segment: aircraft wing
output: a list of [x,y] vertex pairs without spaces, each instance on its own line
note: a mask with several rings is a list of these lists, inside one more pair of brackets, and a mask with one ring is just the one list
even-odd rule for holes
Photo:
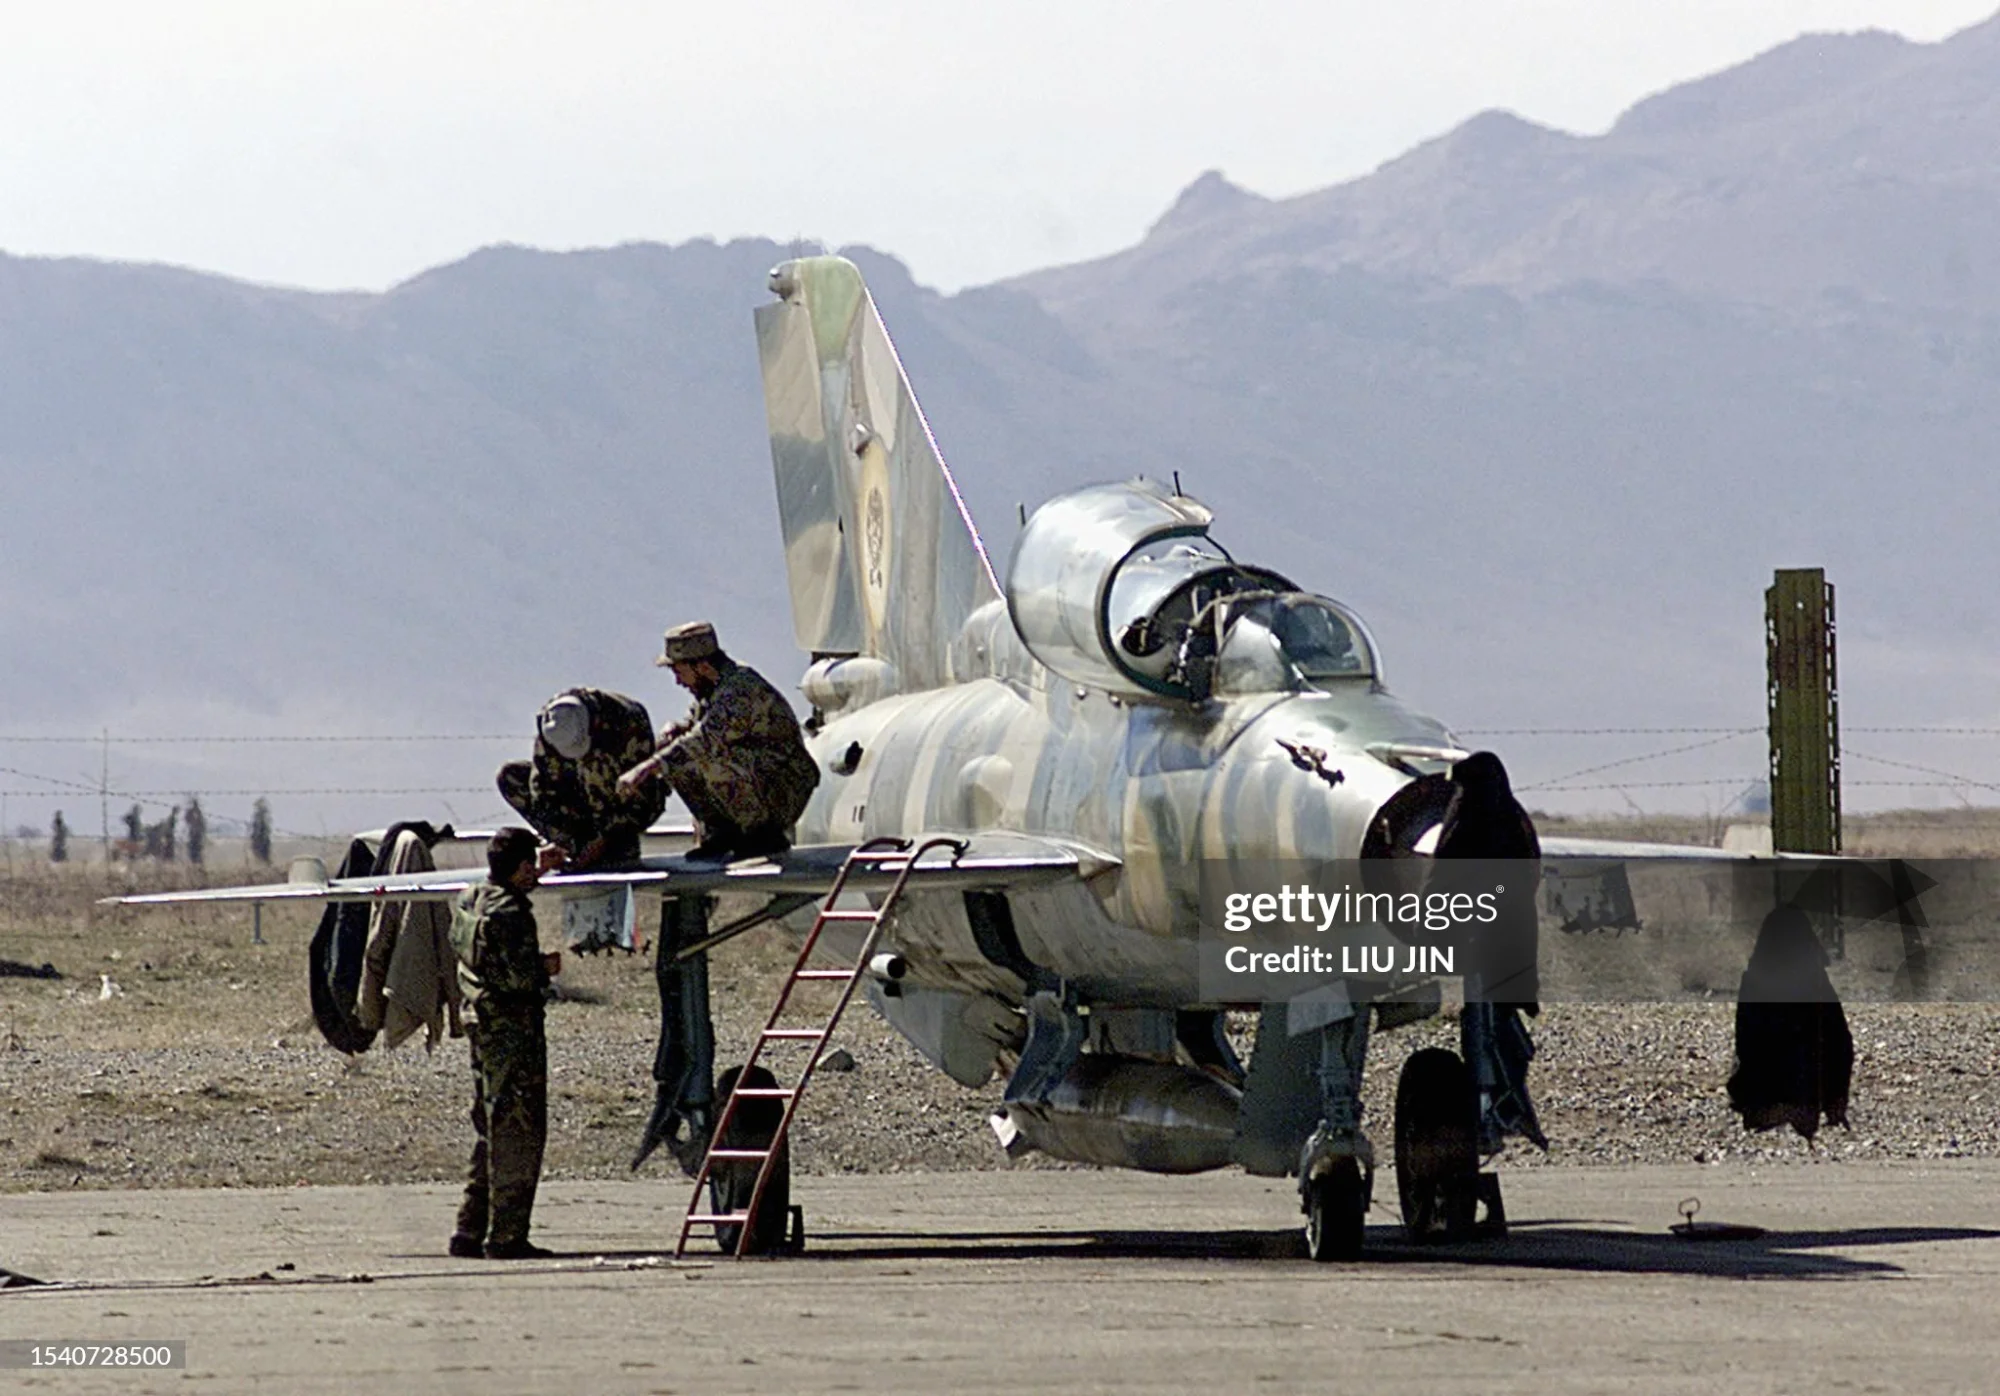
[[1542,858],[1550,859],[1635,860],[1693,860],[1706,861],[1755,859],[1768,862],[1772,855],[1759,855],[1708,847],[1608,839],[1542,836],[1539,840]]
[[1539,838],[1543,860],[1555,859],[1641,861],[1773,862],[1780,860],[1814,862],[1838,861],[1841,855],[1757,852],[1702,846],[1679,845],[1650,842],[1555,836]]
[[[854,845],[801,845],[777,859],[743,860],[731,863],[691,862],[682,855],[649,855],[630,868],[548,875],[539,890],[567,897],[591,895],[619,885],[671,895],[686,892],[817,895],[830,889]],[[991,831],[966,837],[963,852],[954,858],[948,849],[935,850],[919,861],[909,886],[935,892],[1011,887],[1095,876],[1116,866],[1116,860],[1083,846],[1045,837]],[[355,902],[448,900],[485,879],[484,868],[457,868],[418,873],[328,879],[296,866],[289,881],[231,887],[190,889],[104,898],[105,903],[138,906],[218,902]],[[887,887],[896,873],[879,865],[858,867],[847,884],[858,893]],[[318,869],[317,860],[303,860],[306,869]]]
[[[662,820],[648,827],[641,837],[650,843],[677,844],[681,846],[659,851],[680,851],[696,842],[698,834],[694,824],[683,821],[669,822]],[[459,829],[447,824],[440,833],[438,844],[484,845],[498,831],[494,828]],[[387,836],[388,827],[357,832],[352,837],[376,846]]]
[[[736,892],[778,895],[825,893],[854,845],[801,845],[778,859],[743,860],[727,864],[691,862],[681,855],[647,855],[631,868],[548,875],[540,890],[565,897],[588,896],[619,885],[662,892]],[[940,851],[925,858],[912,878],[912,886],[934,892],[1007,887],[1092,878],[1117,866],[1117,860],[1093,849],[1049,837],[992,830],[967,837],[965,853],[953,860]],[[326,879],[317,860],[301,860],[289,881],[135,894],[102,899],[109,904],[141,906],[219,902],[350,902],[448,900],[485,879],[484,868],[443,868],[432,872]],[[1623,861],[1772,861],[1771,857],[1707,847],[1557,836],[1540,840],[1544,860]],[[857,891],[877,890],[893,880],[893,873],[878,868],[858,870],[849,883]],[[1779,859],[1815,860],[1819,855],[1779,854]]]

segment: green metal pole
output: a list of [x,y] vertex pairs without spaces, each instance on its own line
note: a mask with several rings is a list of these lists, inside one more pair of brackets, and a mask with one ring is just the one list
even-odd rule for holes
[[[1766,597],[1768,719],[1773,849],[1778,852],[1834,854],[1841,848],[1839,750],[1833,589],[1820,569],[1778,569]],[[1775,898],[1781,904],[1795,896],[1805,871],[1773,869]],[[1844,929],[1837,908],[1821,934],[1833,959],[1844,959]]]
[[1768,705],[1773,846],[1777,851],[1832,854],[1841,849],[1841,812],[1834,592],[1820,568],[1777,570],[1767,596]]
[[1840,692],[1834,668],[1834,590],[1822,568],[1780,568],[1764,596],[1764,637],[1770,670],[1770,839],[1775,850],[1800,854],[1835,854],[1840,851]]

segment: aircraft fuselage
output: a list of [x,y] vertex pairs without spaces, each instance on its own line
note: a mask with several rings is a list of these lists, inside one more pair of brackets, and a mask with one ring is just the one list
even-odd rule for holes
[[[1366,749],[1380,744],[1449,745],[1447,730],[1364,679],[1304,691],[1221,697],[1200,705],[1119,697],[1068,682],[1002,642],[984,674],[937,690],[887,697],[827,720],[811,744],[826,776],[799,825],[800,842],[848,844],[912,831],[973,833],[998,829],[1058,838],[1102,854],[1108,869],[1080,883],[1013,894],[1014,922],[1026,954],[1100,1001],[1168,1006],[1196,1003],[1196,941],[1205,880],[1249,861],[1358,859],[1376,812],[1413,778]],[[1018,995],[1020,982],[979,950],[956,905],[915,903],[898,917],[897,940],[917,981],[936,988]],[[1323,753],[1315,764],[1300,764],[1295,751]]]

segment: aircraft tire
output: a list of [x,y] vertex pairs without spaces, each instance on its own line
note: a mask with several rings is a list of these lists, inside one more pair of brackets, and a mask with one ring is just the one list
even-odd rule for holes
[[1359,1259],[1363,1245],[1367,1188],[1358,1162],[1350,1157],[1336,1160],[1327,1172],[1305,1183],[1306,1241],[1309,1258],[1318,1263]]
[[1477,1147],[1478,1101],[1469,1069],[1457,1054],[1445,1048],[1425,1048],[1411,1055],[1400,1072],[1395,1107],[1395,1168],[1402,1219],[1409,1238],[1416,1242],[1465,1240],[1473,1235],[1479,1184],[1479,1163]]
[[[746,1255],[773,1254],[786,1248],[788,1225],[791,1220],[789,1146],[780,1148],[756,1216],[750,1222],[752,1233]],[[783,1106],[774,1100],[746,1101],[731,1120],[727,1136],[716,1141],[720,1147],[752,1149],[768,1147],[782,1119]],[[709,1187],[711,1206],[718,1213],[742,1209],[749,1203],[758,1169],[754,1161],[719,1162],[710,1172]],[[762,1066],[748,1069],[733,1068],[723,1073],[717,1083],[717,1118],[740,1079],[745,1086],[770,1089],[778,1084],[776,1078]],[[741,1236],[742,1225],[718,1225],[715,1229],[718,1248],[726,1254],[734,1254]]]

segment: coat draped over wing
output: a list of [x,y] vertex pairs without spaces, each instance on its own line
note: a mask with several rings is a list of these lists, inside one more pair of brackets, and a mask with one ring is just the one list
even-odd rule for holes
[[[394,1049],[423,1027],[426,1049],[433,1049],[445,1030],[447,1019],[452,1036],[461,1036],[459,989],[456,974],[456,958],[450,942],[450,910],[436,901],[388,902],[374,907],[355,1014],[364,1028],[381,1030],[385,1048]],[[406,829],[397,835],[387,858],[387,873],[429,872],[436,868],[429,846],[418,833]]]
[[1854,1045],[1842,1006],[1827,971],[1828,959],[1806,913],[1788,905],[1772,911],[1765,919],[1739,988],[1735,1027],[1736,1066],[1726,1086],[1733,1108],[1741,1114],[1746,1130],[1765,1130],[1788,1124],[1807,1139],[1814,1136],[1822,1120],[1846,1127]]

